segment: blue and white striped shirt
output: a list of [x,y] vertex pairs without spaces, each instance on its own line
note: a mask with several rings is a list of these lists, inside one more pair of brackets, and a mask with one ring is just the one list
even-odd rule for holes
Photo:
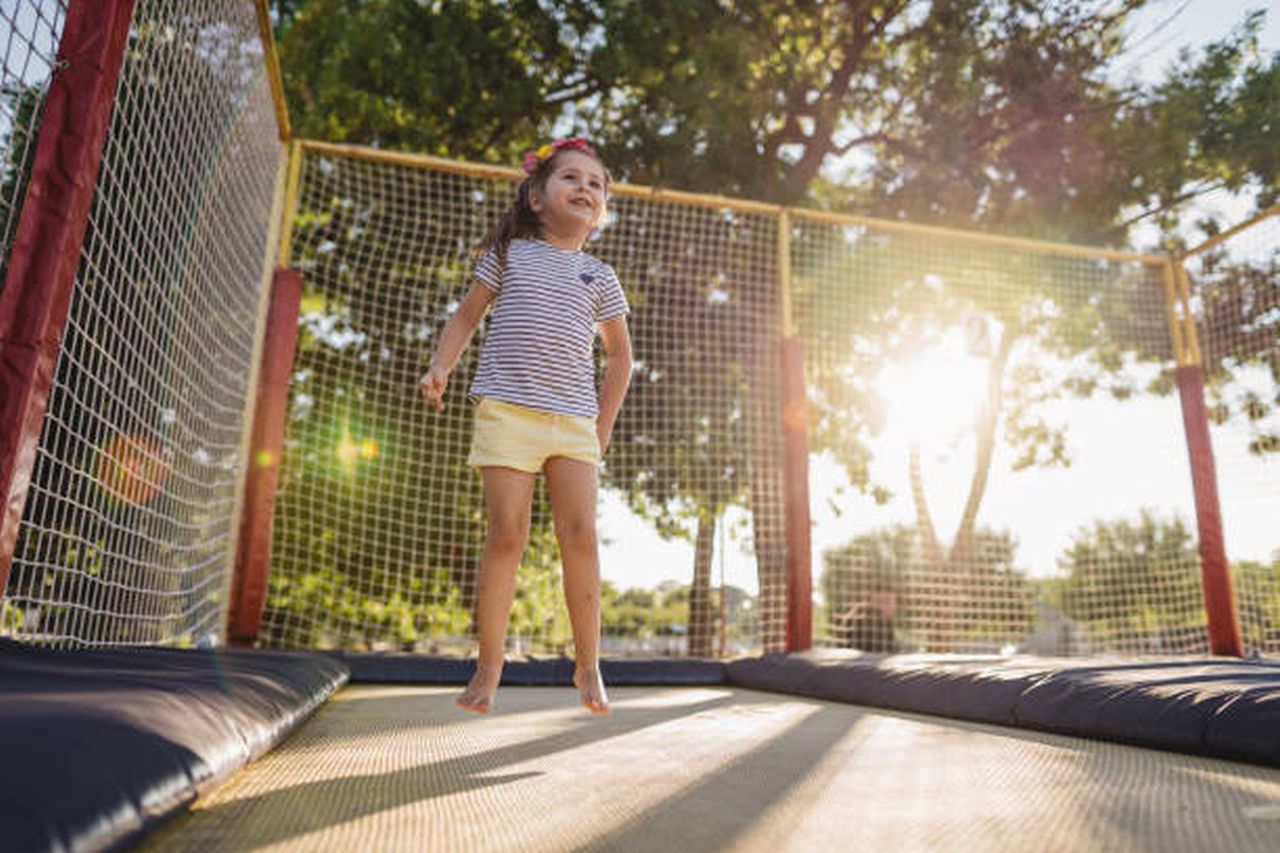
[[475,277],[496,294],[480,356],[479,365],[469,393],[474,397],[489,397],[540,410],[596,418],[598,410],[593,347],[598,324],[630,312],[616,273],[610,266],[582,252],[560,249],[541,240],[513,239],[509,245],[505,273],[500,267],[496,251],[490,249],[476,264]]

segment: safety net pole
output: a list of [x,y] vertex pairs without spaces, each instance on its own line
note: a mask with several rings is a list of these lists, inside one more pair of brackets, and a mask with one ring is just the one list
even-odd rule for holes
[[303,287],[302,273],[289,268],[293,218],[296,214],[302,155],[301,145],[291,139],[291,128],[271,22],[266,0],[255,0],[256,15],[280,141],[289,147],[271,218],[273,228],[267,242],[265,267],[272,277],[266,295],[265,334],[258,346],[257,385],[252,412],[248,452],[244,456],[243,479],[234,560],[228,596],[227,637],[230,645],[253,646],[257,641],[268,592],[271,544],[281,462],[283,458],[290,378],[295,356]]
[[1190,462],[1197,522],[1203,595],[1208,623],[1210,652],[1215,655],[1243,656],[1243,649],[1229,565],[1226,554],[1215,464],[1206,405],[1204,367],[1193,314],[1191,310],[1188,278],[1182,262],[1177,261],[1174,270],[1185,323],[1183,347],[1177,368],[1177,382]]
[[250,451],[246,456],[247,471],[232,593],[230,597],[228,640],[232,645],[251,646],[256,642],[267,592],[271,540],[277,488],[284,443],[289,381],[296,349],[297,329],[302,293],[302,277],[296,270],[276,269],[273,279],[256,402]]
[[252,410],[245,420],[250,424],[247,452],[243,454],[243,478],[234,562],[230,578],[227,636],[230,645],[253,646],[257,640],[267,595],[275,505],[284,450],[290,380],[296,351],[303,286],[302,273],[288,268],[293,217],[295,213],[302,150],[293,143],[281,163],[272,215],[272,227],[264,253],[264,276],[270,276],[270,285],[264,288],[265,314],[259,325],[258,362],[255,366],[257,381]]
[[780,372],[784,462],[784,511],[785,515],[787,599],[786,646],[788,651],[802,651],[812,647],[813,625],[811,545],[808,479],[809,475],[803,342],[795,336],[791,307],[791,288],[790,217],[784,209],[778,216],[778,257],[781,313]]
[[51,387],[93,197],[134,5],[133,0],[74,0],[69,5],[46,101],[29,185],[0,301],[0,470],[0,592],[6,586]]

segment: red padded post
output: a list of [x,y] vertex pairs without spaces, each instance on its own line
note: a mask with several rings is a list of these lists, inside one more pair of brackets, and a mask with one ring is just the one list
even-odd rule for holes
[[1214,460],[1204,397],[1204,373],[1201,364],[1188,364],[1177,367],[1177,378],[1192,475],[1197,519],[1203,593],[1207,615],[1210,650],[1213,655],[1242,656],[1243,650],[1228,561],[1226,556]]
[[267,591],[275,502],[284,442],[290,376],[296,351],[297,329],[302,293],[302,275],[296,270],[277,269],[274,275],[261,362],[244,495],[228,619],[228,643],[234,646],[252,646],[257,640]]
[[6,586],[71,299],[91,202],[95,188],[135,0],[70,0],[58,49],[58,64],[49,83],[28,186],[0,300],[0,501],[0,594]]
[[807,650],[812,647],[813,616],[812,607],[811,540],[808,475],[807,408],[804,378],[804,345],[796,338],[784,338],[781,343],[781,399],[784,440],[784,483],[786,551],[787,597],[786,650],[791,652]]

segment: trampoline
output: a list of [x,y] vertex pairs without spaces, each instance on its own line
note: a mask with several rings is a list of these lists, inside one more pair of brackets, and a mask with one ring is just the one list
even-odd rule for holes
[[153,839],[151,850],[813,850],[820,849],[947,850],[1273,850],[1280,846],[1280,770],[1126,746],[728,687],[619,688],[612,716],[596,721],[577,708],[571,689],[524,687],[501,691],[501,708],[488,718],[462,714],[452,705],[456,687],[355,684],[344,689],[280,748],[228,782]]
[[684,660],[606,660],[615,712],[597,719],[578,706],[564,659],[512,661],[494,714],[465,714],[452,704],[469,664],[426,657],[149,648],[64,652],[0,642],[0,719],[12,748],[0,771],[0,814],[11,849],[282,850],[733,850],[870,849],[939,850],[1272,850],[1280,846],[1280,738],[1272,709],[1280,697],[1280,665],[1258,661],[1185,660],[1124,663],[822,653],[769,655],[727,662]]
[[[642,589],[612,589],[601,627],[614,714],[598,720],[577,705],[568,658],[512,660],[493,715],[465,715],[452,702],[468,674],[484,503],[465,460],[471,425],[463,402],[426,419],[416,387],[425,351],[464,291],[472,248],[515,191],[520,170],[292,136],[266,2],[32,0],[2,21],[12,49],[0,69],[17,107],[3,152],[13,167],[0,310],[0,654],[0,848],[7,850],[1019,850],[1280,850],[1280,580],[1275,531],[1275,343],[1260,335],[1275,305],[1255,296],[1275,281],[1280,207],[1272,207],[1177,255],[1080,246],[634,185],[615,186],[609,224],[592,247],[634,294],[637,373],[601,484],[614,499],[632,496],[661,540],[686,526],[688,593],[655,576],[665,553],[619,536],[644,573]],[[964,510],[946,555],[925,503],[919,453],[882,416],[910,400],[871,400],[895,358],[905,387],[931,393],[919,422],[937,419],[964,363],[986,383],[969,402],[1039,398],[1034,382],[995,395],[999,370],[1110,391],[1105,433],[1082,450],[1116,483],[1154,484],[1171,518],[1112,519],[1100,488],[1006,489],[1002,505],[1029,509],[1071,548],[1022,560],[1016,518],[992,511],[998,480],[976,475],[992,505]],[[539,499],[510,634],[513,652],[567,654],[573,634],[559,613],[552,519]],[[871,607],[894,623],[874,645],[857,639]],[[815,649],[839,645],[931,652],[885,656]],[[888,460],[900,486],[881,489],[873,460]],[[1076,377],[1086,360],[1112,371]]]

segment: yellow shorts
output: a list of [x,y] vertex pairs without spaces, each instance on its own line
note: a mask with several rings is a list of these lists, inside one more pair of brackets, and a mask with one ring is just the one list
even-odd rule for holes
[[540,471],[548,458],[559,456],[595,463],[600,461],[600,450],[595,421],[590,418],[534,409],[491,398],[482,398],[476,409],[471,448],[467,463],[474,467],[501,466],[533,473]]

